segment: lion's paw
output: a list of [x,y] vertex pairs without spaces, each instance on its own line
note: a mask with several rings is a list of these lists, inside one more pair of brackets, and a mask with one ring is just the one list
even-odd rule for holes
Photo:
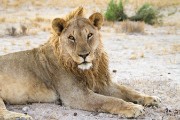
[[147,96],[149,97],[145,97],[144,102],[144,106],[149,106],[147,107],[151,106],[155,106],[158,107],[161,102],[161,99],[159,97],[155,96]]
[[19,113],[8,111],[3,115],[3,120],[32,120],[34,119],[30,116],[25,114]]
[[122,112],[125,117],[130,118],[135,118],[139,116],[144,114],[144,107],[142,105],[134,104],[130,104],[126,107],[128,108],[122,111]]

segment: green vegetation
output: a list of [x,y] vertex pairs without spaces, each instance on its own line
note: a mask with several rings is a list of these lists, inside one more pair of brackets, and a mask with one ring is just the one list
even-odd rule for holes
[[127,19],[127,15],[124,13],[124,9],[122,0],[120,0],[118,4],[113,0],[111,0],[108,6],[107,10],[105,14],[105,18],[110,21],[122,21],[126,19]]
[[133,21],[143,21],[148,24],[152,24],[150,25],[157,23],[158,23],[158,18],[160,17],[159,14],[158,10],[156,9],[151,5],[146,3],[147,4],[145,4],[141,7],[139,8],[135,16],[130,17],[129,19]]
[[132,16],[133,17],[128,17],[124,12],[124,8],[122,0],[118,0],[120,1],[118,3],[113,0],[111,0],[108,6],[107,10],[105,14],[105,18],[109,21],[123,21],[127,19],[131,20],[132,21],[143,21],[148,24],[149,24],[153,25],[152,24],[158,23],[160,22],[159,18],[160,18],[159,12],[156,8],[151,5],[146,3],[141,7],[137,10],[136,15]]

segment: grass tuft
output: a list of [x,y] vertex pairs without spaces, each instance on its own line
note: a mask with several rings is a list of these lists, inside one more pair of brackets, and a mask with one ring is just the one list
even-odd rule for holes
[[23,35],[27,35],[27,27],[25,25],[21,25],[21,32]]
[[128,0],[130,4],[134,6],[135,8],[139,8],[141,6],[146,3],[148,3],[159,8],[162,8],[170,6],[179,5],[180,3],[180,1],[178,0]]
[[6,20],[4,17],[0,17],[0,23],[4,23]]
[[17,35],[16,28],[14,27],[10,27],[12,28],[7,28],[8,35],[12,36],[16,36]]
[[32,43],[28,40],[27,42],[26,40],[26,44],[25,42],[26,46],[30,46],[31,44]]
[[121,31],[127,33],[144,33],[144,22],[137,22],[126,20],[128,21],[123,21],[121,24]]

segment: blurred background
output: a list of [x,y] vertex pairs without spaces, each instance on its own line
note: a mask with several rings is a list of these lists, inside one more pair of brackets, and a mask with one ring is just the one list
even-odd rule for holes
[[[51,21],[57,17],[62,17],[69,13],[72,10],[79,6],[83,6],[86,10],[87,19],[92,12],[99,12],[103,14],[104,18],[104,23],[101,32],[104,46],[109,56],[110,62],[110,69],[112,73],[113,81],[125,84],[147,94],[159,96],[163,102],[160,108],[151,110],[153,109],[146,108],[146,114],[139,119],[159,119],[176,120],[180,119],[180,74],[180,0],[27,0],[0,0],[0,55],[4,55],[10,53],[24,50],[31,49],[47,42],[51,34]],[[90,113],[78,110],[65,109],[62,107],[57,107],[53,105],[46,104],[40,105],[35,104],[27,106],[30,107],[29,114],[38,120],[43,119],[74,119],[73,112],[78,113],[77,119],[81,119],[85,118],[90,119],[116,119],[121,117],[113,115],[112,116],[104,113],[98,114]],[[24,106],[8,106],[10,110],[21,112]],[[55,114],[52,110],[56,110]]]

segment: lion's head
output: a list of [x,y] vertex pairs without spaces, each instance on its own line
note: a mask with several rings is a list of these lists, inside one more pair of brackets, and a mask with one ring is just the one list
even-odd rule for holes
[[99,31],[103,22],[103,16],[99,13],[95,13],[93,14],[88,18],[83,17],[82,12],[83,14],[83,8],[79,8],[77,12],[77,9],[76,12],[70,15],[71,16],[67,19],[59,18],[55,18],[52,23],[52,27],[55,32],[59,38],[58,41],[61,45],[61,51],[63,51],[62,55],[63,54],[68,58],[70,57],[77,65],[79,69],[83,70],[87,70],[93,67],[93,62],[96,58],[97,57],[96,54],[98,48],[101,43],[100,36],[101,38]]

